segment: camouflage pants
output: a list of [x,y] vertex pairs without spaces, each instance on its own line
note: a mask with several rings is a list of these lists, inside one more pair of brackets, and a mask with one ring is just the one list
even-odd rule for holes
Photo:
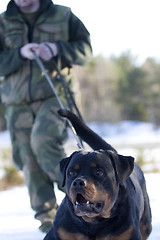
[[6,114],[7,122],[11,137],[13,150],[13,160],[16,166],[24,172],[25,180],[29,191],[31,206],[36,212],[35,217],[42,222],[52,217],[53,210],[56,206],[56,199],[54,191],[53,182],[57,182],[59,187],[61,186],[61,175],[59,171],[59,161],[66,156],[62,145],[67,138],[66,122],[56,113],[59,106],[55,98],[51,98],[42,102],[38,102],[30,104],[18,105],[11,105],[7,107]]

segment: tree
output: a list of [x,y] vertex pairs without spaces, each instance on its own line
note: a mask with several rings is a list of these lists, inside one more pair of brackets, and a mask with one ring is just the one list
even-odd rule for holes
[[123,120],[130,120],[151,121],[157,124],[160,124],[160,82],[159,78],[160,74],[160,64],[153,59],[147,59],[142,66],[137,66],[136,62],[136,58],[131,55],[130,52],[126,52],[118,57],[112,57],[109,59],[99,56],[93,58],[91,62],[86,66],[78,70],[77,74],[79,81],[82,94],[81,101],[83,113],[86,121],[104,121],[115,122]]
[[147,102],[148,119],[150,121],[156,124],[156,125],[160,125],[160,65],[156,60],[152,58],[148,58],[143,65],[142,68],[146,73],[146,78],[148,91]]
[[86,66],[80,69],[82,70],[77,73],[78,78],[82,95],[82,103],[83,113],[87,121],[117,121],[119,115],[118,111],[117,106],[114,101],[115,97],[115,91],[116,85],[115,81],[116,77],[116,69],[115,65],[112,60],[108,59],[107,59],[100,56],[93,58],[91,62]]

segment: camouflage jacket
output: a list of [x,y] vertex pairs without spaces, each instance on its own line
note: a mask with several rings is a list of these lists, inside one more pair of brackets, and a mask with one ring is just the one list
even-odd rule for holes
[[[31,61],[23,59],[20,55],[20,48],[27,43],[32,42],[40,43],[41,42],[56,42],[59,50],[60,66],[61,66],[64,76],[68,75],[70,71],[67,70],[74,64],[83,65],[90,59],[92,51],[90,41],[90,36],[87,30],[81,21],[71,12],[70,8],[53,4],[52,0],[41,0],[41,5],[39,13],[35,18],[34,24],[32,26],[24,20],[13,0],[11,0],[8,5],[6,11],[0,15],[0,76],[4,76],[4,80],[2,84],[1,97],[3,102],[7,104],[19,104],[46,99],[54,95],[49,85],[37,64],[36,61]],[[56,77],[56,73],[52,60],[43,63],[47,72],[51,78],[58,92],[60,88],[60,82]],[[57,58],[53,58],[58,63],[59,61]]]

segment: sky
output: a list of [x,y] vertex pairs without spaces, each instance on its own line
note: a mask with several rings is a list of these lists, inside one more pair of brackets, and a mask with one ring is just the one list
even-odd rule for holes
[[[160,6],[160,0],[101,0],[97,1],[93,0],[54,0],[54,3],[69,6],[74,14],[81,19],[87,28],[91,35],[91,39],[93,50],[93,55],[101,55],[107,57],[114,55],[119,56],[120,54],[129,50],[134,57],[137,57],[137,62],[142,63],[148,57],[152,57],[160,61],[160,33],[159,29],[160,21],[160,16],[159,12]],[[0,8],[0,12],[4,11],[9,0],[1,0]]]

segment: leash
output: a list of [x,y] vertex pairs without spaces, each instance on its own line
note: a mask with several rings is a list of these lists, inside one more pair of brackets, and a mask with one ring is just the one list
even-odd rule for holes
[[[37,63],[45,77],[49,84],[53,92],[57,99],[61,109],[65,109],[59,97],[51,80],[45,69],[43,64],[39,57],[37,55],[35,51],[33,51],[34,56]],[[75,138],[77,142],[77,145],[79,149],[83,149],[82,141],[81,140],[77,134],[76,130],[75,129],[69,120],[67,118],[67,122],[70,127]],[[59,75],[59,72],[58,73]]]
[[60,71],[55,61],[54,60],[52,61],[55,68],[58,74],[58,77],[60,80],[64,89],[65,94],[68,104],[69,107],[72,112],[72,106],[70,104],[70,100],[71,100],[73,107],[74,107],[77,114],[80,119],[84,122],[84,121],[80,113],[75,101],[73,97],[73,95],[69,87]]

